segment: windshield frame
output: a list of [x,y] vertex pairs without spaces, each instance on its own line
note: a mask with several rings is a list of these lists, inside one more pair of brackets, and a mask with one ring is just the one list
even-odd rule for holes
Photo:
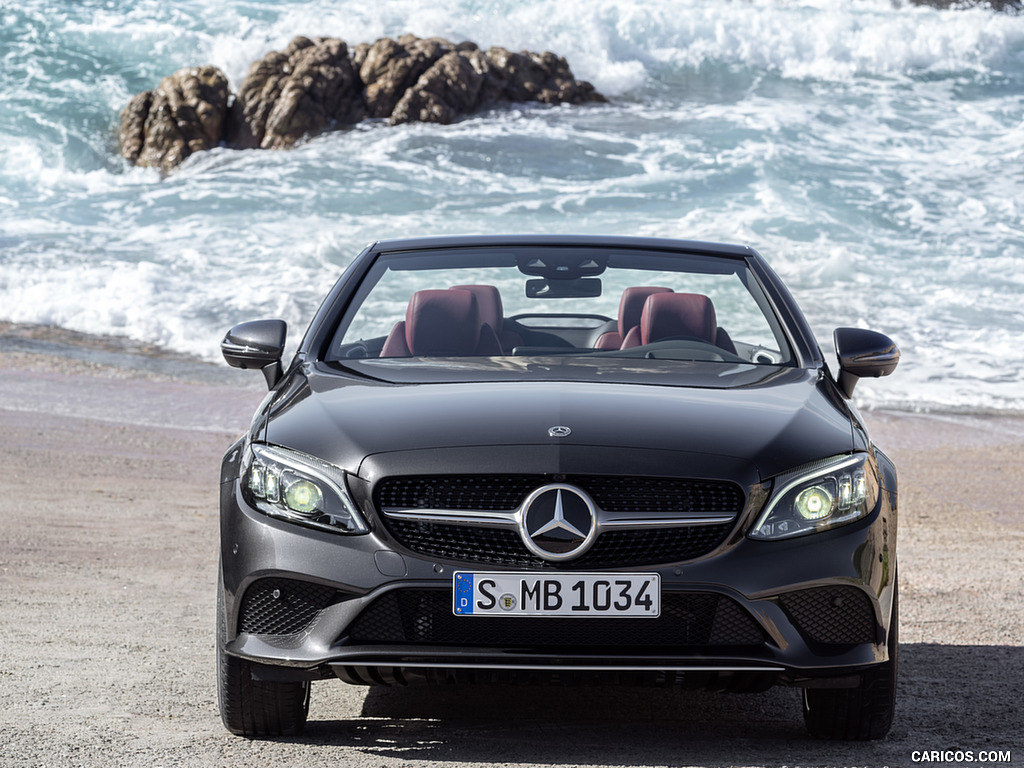
[[632,266],[662,267],[672,271],[742,276],[744,286],[788,357],[785,365],[808,368],[822,368],[824,364],[820,350],[799,308],[788,291],[761,256],[749,247],[691,241],[625,237],[571,236],[462,236],[379,242],[366,247],[345,271],[325,300],[300,345],[297,356],[301,360],[331,361],[331,344],[347,330],[357,308],[375,284],[383,267],[403,270],[424,269],[424,274],[456,265],[486,265],[494,251],[507,253],[504,262],[511,265],[515,253],[560,253],[617,254],[633,261]]

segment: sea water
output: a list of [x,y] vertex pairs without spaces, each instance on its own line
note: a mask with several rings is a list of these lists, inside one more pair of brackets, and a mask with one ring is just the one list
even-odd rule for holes
[[[378,238],[461,233],[609,233],[746,243],[763,254],[792,289],[828,354],[836,326],[870,327],[888,333],[903,350],[896,375],[859,384],[856,400],[865,407],[960,412],[1024,411],[1024,17],[982,9],[943,11],[883,0],[437,0],[429,5],[416,0],[181,0],[21,0],[0,4],[0,319],[130,338],[215,361],[224,329],[242,320],[278,316],[288,321],[295,342],[340,271],[368,243]],[[451,126],[365,124],[278,152],[215,150],[195,156],[169,177],[131,166],[117,154],[118,113],[132,97],[181,67],[216,64],[237,89],[250,63],[298,36],[338,36],[353,44],[408,33],[565,55],[577,77],[593,82],[610,103],[580,107],[511,106],[471,116]]]

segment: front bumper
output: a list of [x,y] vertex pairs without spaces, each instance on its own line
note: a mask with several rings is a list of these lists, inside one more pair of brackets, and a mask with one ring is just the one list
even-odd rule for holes
[[856,685],[860,673],[886,661],[895,561],[889,554],[895,535],[893,515],[883,493],[875,513],[861,521],[827,532],[784,541],[758,542],[737,535],[709,556],[690,562],[638,569],[661,574],[663,601],[673,617],[653,619],[458,618],[452,614],[452,581],[455,570],[502,570],[415,556],[394,543],[384,530],[361,536],[343,536],[311,530],[264,516],[246,505],[233,482],[222,485],[222,560],[228,653],[252,661],[256,677],[278,680],[336,677],[356,684],[402,684],[437,681],[604,681],[752,690],[778,684],[809,686]]

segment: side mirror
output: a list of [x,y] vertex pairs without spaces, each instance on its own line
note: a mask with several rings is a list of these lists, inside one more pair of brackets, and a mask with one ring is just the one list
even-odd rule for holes
[[287,333],[287,324],[281,320],[272,319],[246,322],[235,326],[229,330],[221,345],[221,351],[226,361],[230,366],[243,369],[261,369],[269,388],[273,388],[283,375],[282,360]]
[[834,332],[834,341],[840,368],[839,387],[845,397],[850,400],[855,384],[860,378],[885,376],[891,374],[896,368],[900,358],[900,349],[888,336],[870,330],[851,328],[837,328]]

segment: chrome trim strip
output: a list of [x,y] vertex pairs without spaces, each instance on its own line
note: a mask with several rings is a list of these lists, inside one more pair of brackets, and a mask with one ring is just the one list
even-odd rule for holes
[[661,528],[712,525],[735,522],[735,516],[721,517],[666,518],[626,519],[602,520],[598,526],[603,529],[612,528],[624,529]]
[[775,666],[714,666],[674,665],[557,665],[505,663],[507,664],[477,664],[461,662],[451,663],[443,662],[363,661],[346,659],[346,660],[329,662],[329,666],[341,666],[399,668],[470,669],[490,669],[511,671],[522,670],[557,671],[670,672],[784,672],[786,668]]
[[489,527],[518,527],[518,511],[488,511],[392,508],[384,507],[381,511],[390,519],[423,522],[444,523],[460,525],[475,525]]
[[[390,519],[417,522],[427,522],[460,525],[474,525],[484,527],[518,527],[521,510],[505,511],[418,509],[384,507],[381,512]],[[729,516],[642,518],[635,519],[618,517],[610,519],[604,519],[605,512],[597,508],[596,527],[599,531],[609,529],[630,529],[665,528],[727,524],[735,521],[736,515]]]

